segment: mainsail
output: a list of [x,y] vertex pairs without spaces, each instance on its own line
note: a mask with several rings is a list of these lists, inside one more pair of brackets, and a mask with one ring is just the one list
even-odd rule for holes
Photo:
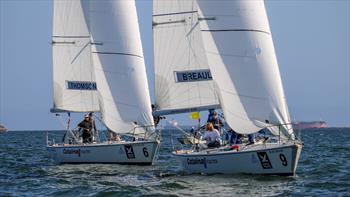
[[97,93],[97,85],[95,81],[91,59],[90,35],[87,26],[80,1],[63,1],[55,0],[54,3],[53,30],[52,42],[53,58],[53,76],[54,102],[52,111],[55,112],[65,111],[78,112],[83,112],[98,111],[99,109]]
[[153,25],[154,47],[154,59],[156,110],[156,114],[171,114],[202,110],[219,107],[214,85],[204,49],[201,34],[199,28],[199,22],[197,10],[197,5],[195,0],[153,0]]
[[132,130],[137,126],[149,126],[153,125],[153,121],[151,111],[151,105],[141,42],[136,9],[134,1],[125,1],[105,0],[103,1],[84,1],[83,6],[85,17],[88,22],[92,40],[92,53],[95,76],[98,83],[99,100],[102,119],[107,128],[118,133],[132,133],[136,134],[143,133],[143,129]]
[[[256,1],[237,0],[233,1],[221,0],[212,1],[200,0],[198,4],[200,12],[200,16],[205,19],[200,22],[200,25],[205,49],[211,71],[219,89],[220,101],[227,123],[238,133],[247,134],[256,132],[265,126],[279,125],[285,135],[291,135],[293,131],[289,123],[291,123],[285,97],[270,30],[268,20],[263,1]],[[270,129],[275,135],[279,134],[278,128],[274,130],[271,126]]]

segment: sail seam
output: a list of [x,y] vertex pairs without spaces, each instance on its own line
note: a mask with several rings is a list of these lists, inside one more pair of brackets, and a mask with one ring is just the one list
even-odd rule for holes
[[253,32],[257,32],[264,33],[270,35],[272,35],[269,32],[260,30],[248,29],[211,29],[209,30],[202,30],[200,31],[209,32],[226,32],[230,31],[245,32],[249,32],[249,31]]
[[137,55],[136,54],[124,53],[110,52],[93,52],[92,53],[101,54],[105,54],[109,55],[107,54],[116,55],[121,55],[132,56],[136,57],[143,58],[143,56]]
[[51,37],[58,38],[90,38],[90,36],[61,36],[57,35],[59,36],[53,36]]

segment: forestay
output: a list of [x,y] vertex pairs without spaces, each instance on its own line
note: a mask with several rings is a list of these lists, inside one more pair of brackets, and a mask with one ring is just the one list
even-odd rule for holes
[[[267,126],[283,124],[281,129],[286,135],[293,134],[291,126],[286,124],[291,123],[284,94],[271,34],[263,1],[252,1],[240,0],[230,1],[222,0],[210,1],[202,0],[198,2],[201,16],[212,20],[201,20],[200,25],[205,48],[209,64],[213,77],[219,88],[220,96],[220,102],[227,122],[235,131],[243,134],[247,134],[256,132],[262,128]],[[278,135],[278,128],[271,130],[274,134]]]
[[[143,126],[149,126],[153,124],[149,91],[146,75],[145,66],[140,36],[136,9],[134,1],[125,1],[106,0],[102,1],[84,1],[85,16],[89,22],[89,27],[93,41],[92,50],[93,62],[95,70],[96,80],[99,82],[98,87],[100,107],[103,121],[106,126],[111,130],[118,133],[133,133],[133,130],[136,125]],[[138,129],[135,134],[143,133],[144,129]]]
[[199,29],[197,5],[195,0],[153,0],[153,25],[154,47],[154,62],[155,82],[156,114],[171,114],[202,110],[218,107],[218,99],[215,93],[215,88],[206,58],[201,35]]
[[97,111],[99,110],[97,93],[97,85],[92,71],[93,69],[91,61],[90,38],[86,21],[85,21],[80,1],[66,1],[54,0],[54,6],[53,29],[52,43],[53,57],[53,76],[54,102],[52,111],[57,112],[61,111],[82,112]]

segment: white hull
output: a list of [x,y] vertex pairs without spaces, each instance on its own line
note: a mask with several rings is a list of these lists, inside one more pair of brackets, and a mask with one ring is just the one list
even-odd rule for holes
[[7,129],[1,125],[0,126],[0,133],[6,133],[7,131]]
[[92,144],[78,145],[57,145],[47,146],[48,151],[52,154],[53,158],[59,163],[106,163],[127,164],[148,165],[152,165],[154,159],[159,147],[159,141],[136,141],[134,142],[121,142],[109,144],[107,143]]
[[225,151],[222,149],[209,149],[198,152],[180,152],[182,151],[173,152],[173,155],[181,161],[183,169],[186,173],[200,173],[211,174],[215,173],[230,174],[236,174],[240,173],[249,174],[260,174],[283,175],[290,176],[295,174],[302,147],[300,143],[289,142],[284,144],[272,143],[243,146],[240,151],[233,150]]

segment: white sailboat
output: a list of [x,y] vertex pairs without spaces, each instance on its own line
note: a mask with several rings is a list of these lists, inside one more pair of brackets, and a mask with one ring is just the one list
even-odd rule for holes
[[6,133],[8,131],[5,126],[4,126],[0,124],[0,135],[2,133]]
[[53,70],[54,92],[54,106],[51,111],[55,113],[62,112],[100,112],[103,124],[111,131],[123,135],[128,135],[132,137],[132,141],[105,142],[97,140],[92,143],[83,143],[69,128],[64,140],[57,143],[48,137],[47,144],[47,149],[59,163],[110,163],[152,165],[159,146],[158,136],[153,125],[153,119],[151,109],[151,105],[139,29],[135,1],[116,1],[112,0],[96,1],[66,1],[54,0],[53,40]]
[[[190,104],[185,108],[190,109],[197,104],[196,109],[201,110],[208,106],[206,102],[201,102],[202,92],[206,93],[215,91],[219,98],[219,102],[227,123],[235,132],[242,134],[251,134],[265,128],[279,138],[266,140],[250,145],[237,145],[233,148],[229,146],[212,149],[198,150],[195,146],[188,150],[176,150],[172,154],[181,161],[184,171],[190,173],[223,173],[228,174],[239,173],[288,175],[294,175],[296,170],[302,146],[301,142],[295,139],[285,98],[269,25],[263,0],[249,1],[243,0],[229,1],[223,0],[163,1],[154,1],[153,23],[155,52],[156,91],[159,91],[156,96],[159,114],[163,114],[162,103],[172,103],[174,109],[186,103]],[[196,61],[191,61],[181,64],[188,56],[181,54],[186,52],[203,61],[199,65],[208,65],[212,76],[214,86],[200,86],[204,82],[197,76],[201,73],[192,68]],[[162,94],[173,94],[182,102],[175,103],[172,96],[157,98]],[[171,87],[179,88],[173,91],[169,87],[162,88],[164,81]],[[171,113],[186,112],[186,110],[178,111],[168,109]],[[196,46],[205,48],[201,51],[196,51]],[[157,81],[157,77],[166,79],[161,82]],[[159,73],[159,71],[166,67],[165,72]],[[178,65],[186,65],[178,70]],[[184,46],[186,42],[189,46]]]

